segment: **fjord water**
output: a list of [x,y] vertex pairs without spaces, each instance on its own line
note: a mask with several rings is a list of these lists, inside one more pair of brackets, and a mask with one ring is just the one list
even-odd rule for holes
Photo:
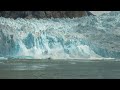
[[0,80],[1,78],[4,79],[119,79],[120,77],[120,61],[109,60],[109,61],[104,60],[98,61],[99,60],[94,61],[84,60],[5,60],[1,61],[0,62]]
[[[47,19],[23,19],[19,18],[15,20],[13,19],[0,17],[0,56],[1,60],[0,65],[1,69],[0,71],[1,73],[0,78],[33,78],[88,78],[118,78],[120,76],[119,72],[120,44],[120,12],[118,11],[112,11],[112,12],[98,16],[87,16],[79,18],[72,18],[74,19],[66,18],[59,18],[53,19],[55,18]],[[112,70],[111,68],[113,68],[113,72],[109,71]],[[38,76],[42,74],[43,72],[43,76]],[[38,74],[33,74],[36,73]]]

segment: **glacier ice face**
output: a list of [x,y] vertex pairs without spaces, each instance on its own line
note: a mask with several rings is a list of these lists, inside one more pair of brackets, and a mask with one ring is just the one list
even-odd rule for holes
[[80,18],[72,18],[74,19],[66,18],[59,18],[53,19],[55,18],[47,19],[23,19],[19,18],[15,20],[13,19],[0,17],[0,57],[5,57],[28,58],[43,59],[47,58],[58,59],[63,59],[90,58],[120,58],[120,12],[118,11],[114,11],[109,13],[98,16],[87,16]]

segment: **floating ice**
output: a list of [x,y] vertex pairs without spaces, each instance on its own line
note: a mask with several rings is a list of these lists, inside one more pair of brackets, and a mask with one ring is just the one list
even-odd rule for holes
[[66,18],[61,18],[63,19],[58,18],[54,19],[55,18],[47,19],[23,19],[19,18],[15,20],[13,19],[0,17],[0,57],[15,57],[13,58],[19,57],[39,59],[44,59],[48,58],[53,59],[67,59],[94,58],[120,58],[120,12],[118,11],[114,11],[116,12],[112,12],[98,16],[87,16],[80,18],[72,18],[74,19]]

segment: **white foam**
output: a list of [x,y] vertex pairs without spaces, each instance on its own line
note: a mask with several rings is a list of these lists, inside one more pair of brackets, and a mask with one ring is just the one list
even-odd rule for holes
[[9,58],[1,57],[0,56],[0,60],[7,60]]

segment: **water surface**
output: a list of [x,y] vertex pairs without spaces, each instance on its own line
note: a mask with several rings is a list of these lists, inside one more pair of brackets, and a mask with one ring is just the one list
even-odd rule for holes
[[110,60],[75,60],[1,60],[0,63],[0,79],[119,79],[120,77],[120,61]]

